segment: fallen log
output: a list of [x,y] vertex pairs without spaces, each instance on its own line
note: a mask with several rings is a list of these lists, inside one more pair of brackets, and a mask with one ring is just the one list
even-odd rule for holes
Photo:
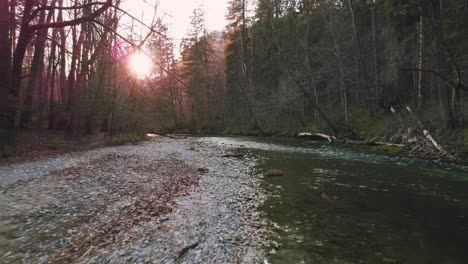
[[336,141],[336,137],[320,133],[316,133],[300,132],[302,133],[298,133],[297,136],[299,138],[306,138],[315,141],[328,141],[331,143],[335,141]]
[[386,142],[372,141],[367,141],[349,140],[343,140],[342,143],[344,144],[363,145],[377,147],[381,146],[396,147],[403,148],[407,146],[404,144],[398,144]]
[[384,142],[377,142],[371,141],[366,143],[368,144],[366,145],[373,146],[383,146],[394,147],[398,147],[403,148],[407,146],[404,144],[400,144]]
[[187,137],[186,135],[176,134],[161,134],[161,136],[173,139],[186,139]]
[[406,110],[409,112],[413,119],[417,121],[418,124],[423,131],[423,135],[426,140],[443,156],[448,158],[449,159],[454,161],[458,161],[459,159],[453,155],[451,154],[446,150],[435,140],[427,129],[424,129],[424,127],[422,123],[416,116],[412,110],[409,106],[406,106]]
[[434,147],[435,148],[443,155],[447,157],[451,160],[457,160],[459,159],[452,155],[439,145],[431,135],[428,130],[423,130],[423,133],[425,137]]

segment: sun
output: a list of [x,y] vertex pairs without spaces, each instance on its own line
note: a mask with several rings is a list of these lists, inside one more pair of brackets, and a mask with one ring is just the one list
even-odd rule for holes
[[130,70],[137,78],[141,79],[149,77],[151,73],[152,64],[152,60],[145,54],[141,52],[138,51],[134,53],[129,57],[128,65]]

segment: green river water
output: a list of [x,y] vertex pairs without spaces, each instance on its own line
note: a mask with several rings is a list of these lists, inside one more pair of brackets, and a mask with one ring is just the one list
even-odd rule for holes
[[284,171],[285,176],[265,178],[263,185],[269,194],[266,202],[262,208],[263,213],[272,223],[274,244],[269,250],[268,261],[272,263],[413,263],[430,264],[468,263],[468,168],[413,159],[393,157],[361,152],[343,147],[290,139],[273,139],[225,138],[220,140],[224,144],[236,146],[263,158],[259,170],[263,171],[274,168]]

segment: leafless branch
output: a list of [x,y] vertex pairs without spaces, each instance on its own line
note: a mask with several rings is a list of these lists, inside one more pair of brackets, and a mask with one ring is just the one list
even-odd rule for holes
[[444,81],[448,82],[451,85],[458,89],[460,89],[466,91],[466,88],[463,83],[459,82],[458,83],[451,80],[447,77],[442,74],[431,69],[427,69],[409,68],[400,68],[400,70],[407,71],[426,72],[432,73]]
[[175,79],[179,82],[186,87],[188,87],[188,86],[185,82],[181,80],[182,79],[169,71],[150,56],[140,47],[117,32],[106,25],[96,20],[93,20],[94,23],[99,25],[105,28],[130,45],[134,48],[135,48],[140,52],[145,55],[152,60],[153,63],[159,67],[163,71],[174,78]]
[[32,18],[36,17],[38,13],[42,11],[61,10],[69,10],[82,9],[90,7],[97,5],[103,5],[107,3],[105,2],[93,2],[89,3],[80,5],[76,5],[67,7],[49,6],[43,6],[39,7],[32,12],[31,18]]
[[87,16],[85,16],[75,19],[67,21],[59,22],[45,23],[33,25],[28,28],[33,31],[34,31],[47,28],[56,28],[72,26],[91,21],[98,17],[102,14],[108,9],[112,6],[112,0],[107,0],[102,6],[93,13]]
[[151,33],[154,33],[162,37],[166,40],[171,41],[168,37],[162,34],[162,33],[155,30],[139,19],[135,17],[126,11],[117,6],[113,6],[113,8],[117,9],[119,11],[128,16],[139,23],[146,28],[149,29]]

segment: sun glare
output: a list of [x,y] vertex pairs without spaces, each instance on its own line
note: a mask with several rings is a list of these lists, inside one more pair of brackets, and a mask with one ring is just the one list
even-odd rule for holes
[[152,62],[150,58],[146,55],[140,52],[135,52],[130,56],[129,61],[129,67],[131,71],[137,78],[142,79],[150,76],[152,66]]

